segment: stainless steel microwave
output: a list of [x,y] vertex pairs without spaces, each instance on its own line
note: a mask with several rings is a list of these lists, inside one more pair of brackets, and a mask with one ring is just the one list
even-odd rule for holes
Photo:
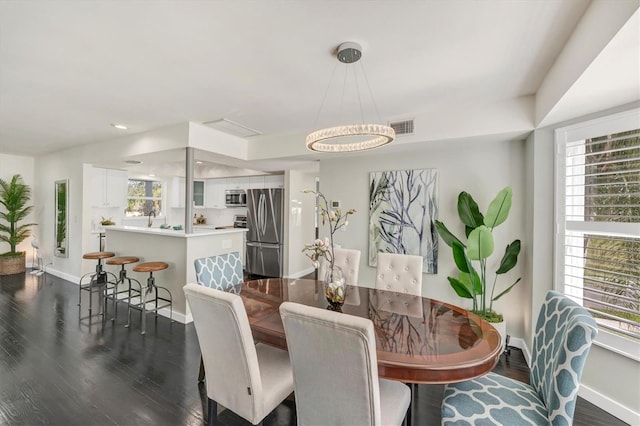
[[237,189],[233,190],[225,190],[225,205],[228,207],[246,207],[247,201],[247,195],[245,190]]

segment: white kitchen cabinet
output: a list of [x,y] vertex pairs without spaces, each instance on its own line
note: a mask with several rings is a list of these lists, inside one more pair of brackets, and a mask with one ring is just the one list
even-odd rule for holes
[[121,208],[126,205],[128,178],[127,171],[93,167],[91,177],[92,199],[92,207],[103,208]]
[[251,181],[252,177],[246,176],[248,177],[231,177],[227,178],[227,181],[228,189],[243,189],[245,190],[250,188]]
[[185,178],[179,177],[173,177],[171,183],[171,199],[170,204],[172,208],[185,208]]
[[193,180],[193,206],[196,208],[204,208],[205,206],[206,193],[205,190],[205,181],[201,180]]
[[279,188],[284,188],[284,175],[258,175],[260,176],[237,177],[232,177],[227,179],[228,185],[228,189],[246,189]]
[[264,176],[262,175],[260,176],[251,176],[249,179],[249,184],[247,188],[248,189],[259,189],[264,188]]
[[[173,208],[185,208],[185,178],[181,177],[173,177],[171,187],[171,199],[170,206]],[[206,205],[206,186],[204,180],[193,180],[193,208],[204,208]]]
[[226,208],[225,203],[225,191],[227,188],[227,184],[226,179],[207,179],[205,182],[206,191],[205,208],[214,208],[219,209]]
[[249,181],[248,185],[245,189],[252,189],[275,188],[280,188],[284,187],[284,175],[260,175],[258,176],[253,176],[249,177]]
[[283,188],[284,186],[284,175],[267,175],[265,176],[264,177],[264,184],[263,188]]

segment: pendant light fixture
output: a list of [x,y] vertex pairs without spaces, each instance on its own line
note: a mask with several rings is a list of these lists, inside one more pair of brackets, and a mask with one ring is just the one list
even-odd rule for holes
[[[349,124],[326,128],[312,132],[306,138],[306,147],[310,150],[320,152],[346,152],[361,151],[380,147],[393,141],[395,137],[395,132],[391,127],[380,124],[365,124],[362,114],[362,106],[359,88],[355,77],[362,122],[357,124]],[[339,45],[337,52],[337,58],[341,63],[354,64],[362,58],[362,49],[360,45],[354,42],[346,42]],[[368,82],[364,73],[364,66],[362,72],[368,88]],[[370,96],[373,101],[373,96],[369,87]],[[346,85],[346,74],[345,76],[345,87]]]

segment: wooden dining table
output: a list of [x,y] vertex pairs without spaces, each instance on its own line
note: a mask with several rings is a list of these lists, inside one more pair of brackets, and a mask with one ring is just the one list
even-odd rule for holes
[[[342,313],[368,318],[373,322],[376,340],[378,371],[380,377],[411,383],[432,384],[458,382],[484,375],[494,368],[503,350],[499,334],[493,326],[478,316],[460,307],[424,297],[357,286],[347,286],[345,302],[341,309]],[[244,304],[255,340],[278,347],[286,349],[286,338],[279,311],[280,305],[284,300],[326,309],[329,305],[324,295],[324,282],[307,279],[291,279],[269,278],[243,282],[239,292]]]

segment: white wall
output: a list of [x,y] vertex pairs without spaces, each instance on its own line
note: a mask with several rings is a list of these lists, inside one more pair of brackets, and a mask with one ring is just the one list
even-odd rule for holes
[[[73,280],[77,278],[79,273],[83,233],[82,225],[83,209],[83,165],[76,158],[65,151],[58,154],[52,154],[35,158],[35,187],[39,204],[37,220],[39,224],[39,240],[45,263],[52,263],[46,270],[67,279]],[[54,257],[55,240],[54,236],[55,222],[55,207],[54,182],[61,179],[69,179],[68,201],[69,205],[68,218],[69,258]]]
[[[470,103],[458,104],[446,107],[440,106],[432,110],[419,112],[414,115],[415,133],[397,138],[394,142],[394,146],[402,146],[406,151],[410,150],[426,141],[433,142],[444,140],[453,140],[469,138],[491,140],[522,139],[534,129],[532,118],[534,113],[534,96],[525,96],[514,99],[500,100],[480,105]],[[254,161],[274,158],[278,159],[287,158],[297,159],[309,153],[303,142],[307,134],[294,133],[296,134],[260,135],[249,138],[249,159]],[[406,120],[406,116],[398,119]]]
[[[640,103],[635,103],[564,122],[550,127],[538,129],[527,142],[527,208],[531,209],[528,216],[527,236],[532,246],[528,255],[527,277],[532,283],[530,296],[531,316],[525,320],[533,325],[527,328],[526,341],[530,348],[533,340],[533,327],[546,292],[553,288],[553,254],[552,250],[554,234],[554,151],[554,129],[638,107]],[[580,395],[631,424],[640,424],[640,363],[599,346],[593,345],[583,373]]]
[[[369,173],[374,171],[434,168],[439,171],[439,217],[456,235],[463,235],[463,228],[457,213],[457,196],[463,190],[469,192],[478,203],[481,211],[485,212],[489,203],[502,188],[509,185],[513,188],[513,204],[509,219],[495,230],[496,253],[490,259],[496,264],[487,266],[489,271],[495,271],[507,244],[517,238],[522,240],[522,257],[527,256],[529,242],[525,239],[524,200],[524,141],[501,141],[479,143],[446,141],[431,143],[430,147],[417,152],[388,154],[378,153],[363,157],[348,156],[332,157],[320,161],[320,190],[331,200],[340,200],[343,209],[354,208],[358,211],[349,219],[349,225],[345,231],[336,233],[336,243],[344,247],[362,251],[359,278],[361,286],[374,286],[375,268],[368,266],[368,243]],[[450,248],[440,240],[438,266],[438,273],[434,275],[423,274],[423,295],[469,308],[471,300],[459,298],[451,288],[446,277],[450,275],[457,275]],[[523,289],[527,286],[521,283],[509,294],[496,303],[493,307],[505,315],[509,334],[516,337],[524,336],[523,307],[530,303]],[[499,278],[498,286],[504,286],[522,276],[524,281],[522,261],[504,277]]]
[[284,277],[301,277],[314,271],[310,259],[301,252],[304,245],[309,244],[315,239],[314,225],[315,203],[315,195],[302,193],[306,189],[315,189],[315,180],[318,175],[318,170],[303,169],[305,170],[291,170],[286,173],[287,178],[288,196],[286,201],[288,213],[288,237],[286,237],[286,253],[288,260],[285,264]]
[[[93,216],[91,205],[91,165],[100,166],[102,162],[158,151],[175,149],[185,146],[188,134],[188,122],[134,135],[129,135],[106,142],[84,145],[40,156],[35,159],[34,186],[38,197],[39,207],[37,217],[42,248],[47,261],[52,261],[53,265],[48,267],[47,271],[76,283],[82,274],[92,271],[95,266],[95,261],[83,261],[82,253],[96,250],[97,236],[91,233]],[[54,182],[60,179],[69,179],[69,239],[68,258],[53,257],[54,237]]]
[[[2,154],[0,152],[0,178],[8,182],[16,174],[20,174],[24,182],[31,187],[32,191],[31,201],[27,204],[33,206],[32,213],[23,221],[19,224],[28,223],[38,223],[38,213],[42,208],[42,203],[34,185],[34,159],[31,157]],[[33,258],[33,251],[31,245],[31,238],[28,238],[16,247],[16,251],[26,251],[26,264],[31,265]],[[0,242],[0,254],[9,251],[10,247],[8,243]],[[37,225],[30,228],[33,235],[39,236],[40,229]]]

